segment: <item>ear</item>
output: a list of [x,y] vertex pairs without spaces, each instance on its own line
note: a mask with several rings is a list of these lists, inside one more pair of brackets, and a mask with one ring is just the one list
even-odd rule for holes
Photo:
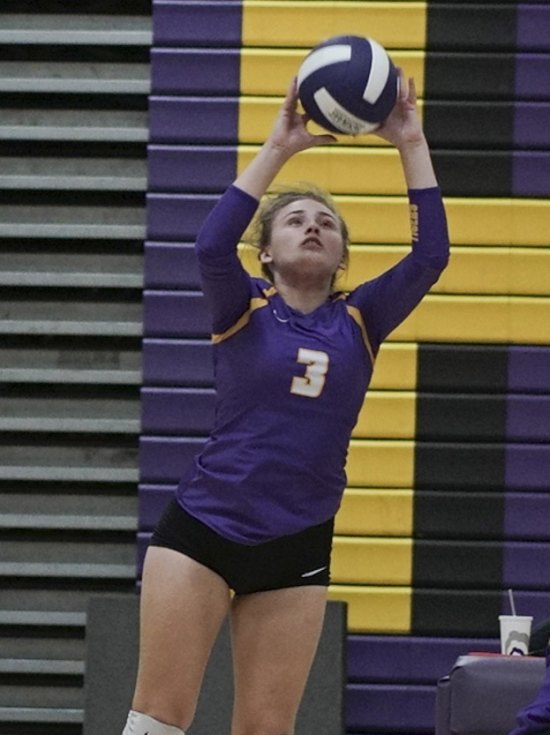
[[261,263],[271,263],[273,260],[271,255],[267,250],[263,250],[260,252],[260,256],[259,258]]

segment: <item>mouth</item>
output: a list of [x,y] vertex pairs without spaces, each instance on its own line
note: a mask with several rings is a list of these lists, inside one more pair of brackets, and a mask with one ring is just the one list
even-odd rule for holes
[[311,250],[318,250],[323,248],[322,242],[318,238],[314,237],[308,237],[302,242],[301,246],[306,249]]

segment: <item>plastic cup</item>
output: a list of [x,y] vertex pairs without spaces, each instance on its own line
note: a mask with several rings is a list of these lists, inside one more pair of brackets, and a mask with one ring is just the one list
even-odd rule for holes
[[505,615],[499,615],[500,631],[501,653],[507,655],[527,655],[529,651],[529,643],[532,621],[532,616]]

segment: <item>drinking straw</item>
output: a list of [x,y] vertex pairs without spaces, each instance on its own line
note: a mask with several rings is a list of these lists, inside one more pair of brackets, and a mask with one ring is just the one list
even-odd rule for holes
[[512,588],[508,589],[508,594],[511,610],[513,616],[516,616],[516,611],[513,593]]

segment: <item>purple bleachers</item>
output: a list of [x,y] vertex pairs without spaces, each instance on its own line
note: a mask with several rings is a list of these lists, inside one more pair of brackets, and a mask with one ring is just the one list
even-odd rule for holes
[[176,485],[153,485],[141,484],[139,488],[139,528],[144,532],[151,532],[159,518],[165,505],[172,497],[176,489]]
[[144,387],[141,394],[142,416],[142,430],[147,434],[207,435],[212,425],[214,413],[215,390],[206,388],[176,388]]
[[548,195],[548,178],[547,174],[550,164],[550,154],[546,151],[516,151],[512,154],[513,166],[513,179],[512,184],[513,192],[519,196],[526,196],[535,197]]
[[503,549],[503,559],[502,582],[507,587],[527,589],[550,589],[550,542],[522,542],[507,542]]
[[546,102],[522,102],[514,105],[514,143],[519,148],[532,148],[536,147],[545,148],[548,142],[548,131],[550,127],[550,104]]
[[202,293],[195,291],[154,291],[144,291],[143,302],[143,318],[145,333],[148,337],[171,337],[175,338],[190,337],[201,337],[206,338],[210,336],[210,321],[206,310]]
[[236,155],[234,146],[204,148],[199,146],[149,146],[149,184],[156,192],[165,191],[193,192],[199,190],[206,192],[220,193],[224,189],[235,179],[236,173],[235,163]]
[[193,458],[204,442],[204,438],[194,437],[179,438],[150,436],[143,435],[140,441],[140,457],[141,481],[147,483],[163,483],[172,484],[177,483],[190,464]]
[[143,380],[146,385],[187,385],[210,386],[213,382],[212,346],[209,341],[188,339],[183,340],[171,339],[172,340],[146,338],[143,345]]
[[533,442],[550,442],[550,395],[542,396],[515,395],[508,395],[506,405],[507,409],[506,428],[506,435],[509,441],[516,442],[528,441]]
[[199,274],[193,243],[162,242],[145,242],[144,269],[145,289],[199,290]]
[[155,0],[153,19],[153,42],[155,46],[170,45],[186,45],[214,47],[239,47],[241,40],[242,7],[240,2],[220,2],[216,0],[186,0],[179,2],[172,0]]
[[548,491],[548,479],[550,475],[550,444],[509,444],[506,448],[506,471],[505,484],[507,489],[516,489]]
[[548,393],[550,389],[550,346],[511,345],[509,349],[508,366],[508,387],[511,392],[523,392]]
[[183,48],[154,48],[151,53],[151,80],[156,93],[160,95],[172,94],[176,95],[219,94],[225,96],[232,94],[238,96],[240,88],[240,48]]
[[238,123],[238,104],[234,98],[169,97],[154,95],[149,99],[150,122],[149,127],[151,138],[155,143],[165,143],[184,142],[188,144],[234,144],[237,137]]
[[352,683],[403,683],[412,681],[418,684],[432,684],[448,670],[457,657],[467,652],[476,651],[496,652],[500,648],[497,639],[424,637],[418,636],[393,636],[355,635],[348,636],[347,655],[348,680]]
[[503,537],[528,540],[533,539],[550,540],[550,495],[546,493],[514,493],[508,492],[505,498],[505,514],[503,526]]
[[204,194],[170,194],[150,193],[147,197],[148,231],[149,239],[160,241],[168,240],[177,242],[182,241],[194,240],[201,225],[218,198],[214,195]]
[[515,78],[515,95],[516,99],[538,100],[546,100],[550,99],[550,79],[547,72],[550,61],[550,55],[538,53],[521,53],[516,55]]
[[377,732],[390,730],[406,733],[426,733],[433,731],[433,716],[435,704],[435,692],[433,687],[420,685],[372,685],[366,686],[351,684],[346,687],[346,723],[348,732]]
[[550,51],[550,7],[546,4],[523,2],[519,2],[518,7],[517,20],[516,47],[518,51],[530,51],[541,52]]

